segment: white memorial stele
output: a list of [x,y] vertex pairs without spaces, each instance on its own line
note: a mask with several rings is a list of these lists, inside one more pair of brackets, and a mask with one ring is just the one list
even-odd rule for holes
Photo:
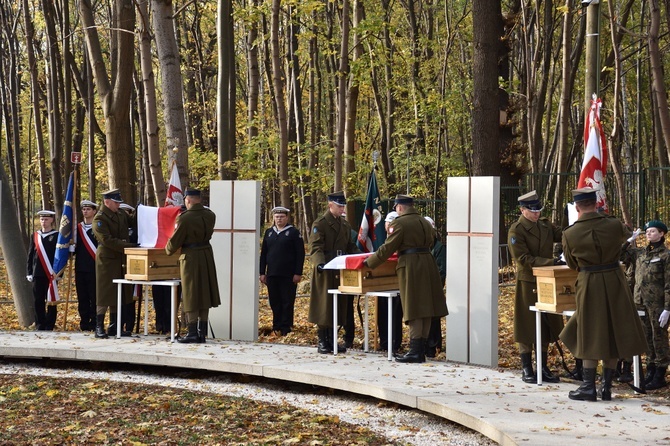
[[448,360],[496,367],[498,362],[498,262],[500,191],[500,181],[498,177],[459,177],[447,179],[447,273],[446,286],[449,315],[446,322],[446,355]]

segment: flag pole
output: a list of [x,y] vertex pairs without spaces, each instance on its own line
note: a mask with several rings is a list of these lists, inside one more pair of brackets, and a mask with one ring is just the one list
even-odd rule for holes
[[[74,259],[74,253],[70,252],[68,258],[68,286],[67,290],[63,320],[63,329],[67,332],[67,321],[68,317],[69,303],[72,293],[72,274]],[[77,194],[78,171],[79,163],[73,163],[73,173],[74,177],[73,182],[74,185],[73,190],[73,195],[71,207],[72,207],[72,226],[73,236],[70,242],[72,245],[77,228],[77,217],[75,204],[77,200],[76,196]]]

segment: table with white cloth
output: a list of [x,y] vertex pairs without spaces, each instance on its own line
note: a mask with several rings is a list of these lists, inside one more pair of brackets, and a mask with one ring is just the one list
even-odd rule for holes
[[176,330],[176,311],[178,307],[178,288],[181,282],[179,279],[159,280],[137,280],[115,279],[112,281],[118,285],[117,302],[117,338],[121,338],[121,322],[122,310],[123,285],[139,285],[143,287],[145,309],[144,320],[144,335],[148,335],[148,285],[154,285],[167,286],[171,287],[171,338],[171,342],[174,342]]

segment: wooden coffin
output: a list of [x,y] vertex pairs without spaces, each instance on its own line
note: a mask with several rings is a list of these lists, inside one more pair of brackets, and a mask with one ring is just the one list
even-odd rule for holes
[[374,270],[366,267],[354,270],[344,269],[340,269],[340,283],[338,290],[344,293],[361,294],[374,291],[380,291],[397,290],[399,287],[397,276],[395,270],[397,265],[397,261],[387,261]]
[[575,284],[578,272],[565,265],[558,265],[560,266],[533,267],[533,273],[536,278],[537,291],[538,301],[535,305],[537,309],[558,313],[568,310],[575,310],[576,307],[575,298],[576,293]]
[[180,253],[178,252],[169,257],[163,248],[125,248],[126,260],[126,269],[125,280],[145,280],[149,281],[154,280],[179,279],[180,275],[179,263],[178,262]]

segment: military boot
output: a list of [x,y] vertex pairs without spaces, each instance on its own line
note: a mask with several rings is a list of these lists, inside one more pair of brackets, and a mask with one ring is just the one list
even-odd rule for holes
[[409,350],[406,354],[402,356],[396,357],[396,362],[403,363],[423,363],[427,360],[425,358],[424,351],[425,339],[421,338],[415,339],[410,339]]
[[198,335],[199,338],[198,343],[206,343],[206,340],[208,328],[208,321],[203,321],[199,320],[197,323],[197,327]]
[[644,381],[645,385],[649,384],[653,379],[655,375],[656,367],[655,363],[652,362],[647,364],[647,366],[646,373],[644,377]]
[[560,382],[560,378],[554,374],[549,368],[547,364],[548,360],[548,356],[547,352],[542,352],[542,378],[543,382],[552,383],[556,383]]
[[656,390],[664,387],[668,384],[665,379],[665,375],[667,370],[667,366],[658,366],[655,370],[654,376],[646,386],[646,390]]
[[617,379],[618,382],[623,383],[627,383],[632,382],[634,378],[632,374],[631,367],[632,369],[632,363],[627,361],[623,361],[621,371],[619,376]]
[[177,340],[180,343],[199,343],[199,339],[197,322],[190,322],[188,325],[188,331],[187,335]]
[[603,373],[603,379],[601,389],[601,399],[604,401],[611,401],[612,397],[611,394],[611,390],[612,380],[615,373],[615,369],[604,368]]
[[583,368],[583,383],[577,390],[569,392],[569,398],[573,400],[590,401],[597,401],[597,395],[595,383],[596,369],[594,368]]
[[96,317],[95,338],[106,339],[109,337],[105,331],[104,324],[105,314],[96,315]]
[[332,342],[328,343],[327,329],[318,329],[317,333],[318,335],[318,342],[317,349],[318,353],[322,354],[326,354],[333,353],[332,346]]
[[537,383],[537,378],[532,366],[532,356],[530,352],[526,353],[521,353],[520,355],[522,366],[522,380],[527,383]]

